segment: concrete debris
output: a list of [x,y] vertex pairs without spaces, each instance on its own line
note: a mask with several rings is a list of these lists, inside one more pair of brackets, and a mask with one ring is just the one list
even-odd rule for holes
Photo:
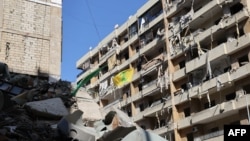
[[9,80],[4,79],[0,79],[0,141],[15,141],[19,140],[24,141],[42,141],[46,140],[51,141],[68,141],[72,140],[85,141],[124,141],[137,139],[143,141],[147,141],[146,135],[152,141],[164,141],[166,140],[157,135],[155,135],[149,131],[146,131],[133,122],[126,114],[117,108],[111,107],[111,111],[104,116],[101,113],[100,108],[94,100],[84,89],[80,89],[74,98],[71,93],[73,88],[70,82],[65,81],[61,81],[50,83],[47,80],[35,78],[31,76],[16,74],[18,75],[12,75]]
[[49,118],[59,118],[68,115],[68,111],[64,105],[63,100],[62,102],[61,98],[52,98],[50,99],[38,101],[29,102],[25,104],[25,107],[31,111],[31,112],[37,116],[39,116]]

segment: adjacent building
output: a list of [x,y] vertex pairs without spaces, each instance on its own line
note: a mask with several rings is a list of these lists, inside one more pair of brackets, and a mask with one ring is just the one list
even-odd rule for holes
[[39,76],[48,78],[53,81],[59,79],[61,75],[61,71],[62,33],[62,0],[0,0],[0,38],[1,42],[0,47],[0,61],[8,64],[10,72],[22,74],[26,74],[35,76]]
[[[250,1],[246,0],[149,0],[132,16],[122,25],[117,27],[94,48],[77,61],[76,68],[83,70],[77,77],[77,82],[84,78],[89,74],[98,68],[104,67],[99,75],[91,79],[86,87],[101,107],[103,112],[107,113],[112,106],[122,109],[130,118],[144,129],[149,130],[162,136],[171,141],[178,141],[223,140],[223,132],[225,124],[249,124],[250,84],[250,23],[249,19],[250,15]],[[130,68],[134,68],[134,73],[132,83],[127,83],[120,87],[113,87],[112,77],[124,70]]]

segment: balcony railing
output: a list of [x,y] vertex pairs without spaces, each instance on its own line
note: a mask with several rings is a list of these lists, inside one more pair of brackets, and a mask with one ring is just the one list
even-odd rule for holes
[[194,138],[194,141],[198,141],[211,139],[216,137],[221,136],[224,134],[224,130],[219,130],[221,131],[218,131],[210,133],[197,137]]

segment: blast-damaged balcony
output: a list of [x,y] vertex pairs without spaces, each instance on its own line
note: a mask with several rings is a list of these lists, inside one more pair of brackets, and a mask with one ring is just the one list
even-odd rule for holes
[[110,57],[115,54],[116,54],[116,49],[117,51],[118,47],[113,47],[115,48],[110,49],[107,53],[100,58],[100,62],[98,63],[102,64]]
[[[232,16],[220,21],[219,24],[215,25],[212,26],[204,31],[201,30],[201,32],[199,31],[197,35],[193,36],[201,43],[205,43],[210,42],[211,38],[211,35],[213,35],[213,38],[218,39],[222,37],[228,29],[232,29],[236,24],[237,23],[239,23],[247,19],[248,17],[248,13],[246,9],[244,7],[243,10],[242,10],[237,13],[233,15]],[[176,54],[170,57],[174,58],[177,57],[183,53],[183,50],[179,49],[176,53]],[[168,33],[170,37],[172,36],[172,32],[170,32]],[[232,46],[234,44],[228,43],[229,44]],[[237,18],[237,22],[236,20]],[[183,38],[185,38],[184,36]],[[194,45],[193,43],[192,45]],[[238,46],[240,46],[239,44]],[[240,44],[240,41],[239,42]]]
[[208,109],[203,110],[183,119],[179,120],[178,123],[178,129],[182,129],[189,126],[197,124],[203,124],[211,122],[215,120],[221,119],[237,113],[241,109],[246,108],[247,104],[247,99],[249,102],[250,98],[250,95],[248,94],[243,96],[242,96],[239,98],[218,104]]
[[[250,44],[250,33],[249,33],[242,36],[237,40],[234,40],[230,42],[227,42],[223,44],[221,44],[217,47],[213,49],[209,52],[210,56],[209,54],[210,57],[208,57],[209,61],[213,62],[217,60],[219,60],[219,58],[225,57],[234,53],[240,50],[247,48]],[[207,64],[206,59],[206,55],[204,54],[198,58],[198,57],[186,63],[186,68],[181,69],[173,73],[173,80],[174,82],[179,80],[182,78],[188,73],[197,69]]]
[[103,113],[107,113],[111,111],[112,109],[112,107],[118,108],[119,106],[119,100],[117,100],[109,104],[102,108],[100,108],[101,112]]
[[203,140],[208,141],[222,141],[224,138],[223,134],[224,136],[224,130],[219,130],[221,131],[217,131],[210,133],[205,134],[198,137],[196,137],[195,136],[194,141],[199,141]]
[[142,34],[146,32],[147,30],[151,29],[154,25],[158,23],[162,20],[163,20],[163,13],[159,13],[161,14],[157,15],[157,17],[148,23],[147,26],[140,29],[140,34]]
[[[223,34],[224,34],[224,31],[229,29],[235,26],[236,22],[237,22],[239,23],[248,18],[248,13],[246,9],[244,9],[239,12],[233,15],[232,16],[220,21],[219,24],[211,26],[211,27],[200,33],[194,38],[199,39],[200,42],[209,42],[210,40],[211,34],[213,34],[214,38]],[[237,21],[235,20],[237,19]],[[198,25],[197,27],[199,27]]]
[[157,128],[153,130],[152,131],[152,132],[157,134],[160,135],[161,135],[168,132],[173,130],[174,129],[173,126],[174,128],[173,123],[169,123],[171,122],[168,123],[164,126]]
[[185,76],[186,75],[186,71],[185,68],[181,68],[183,69],[178,70],[173,73],[173,80],[174,82],[179,80]]
[[223,88],[231,86],[232,78],[229,72],[226,73],[220,75],[207,81],[203,82],[203,84],[195,86],[180,94],[175,96],[175,102],[176,104],[180,104],[187,101],[191,98],[194,98],[201,97],[206,94],[209,92],[207,91],[216,91],[217,89],[218,83],[218,76],[221,84],[223,84]]
[[[197,8],[193,9],[195,10],[193,12],[192,9],[188,12],[187,11],[187,15],[183,15],[183,17],[188,17],[186,16],[190,15],[191,21],[185,24],[183,28],[184,28],[189,25],[191,29],[192,28],[195,29],[199,27],[200,27],[201,23],[205,23],[205,22],[210,19],[206,17],[211,17],[211,11],[213,11],[213,13],[218,13],[222,12],[221,4],[222,4],[227,0],[216,1],[218,0],[214,0],[207,3],[205,3],[204,2],[202,7],[201,4],[197,5]],[[173,7],[168,11],[167,12],[167,17],[174,16],[172,12],[177,13],[182,9],[187,7],[191,7],[191,3],[193,3],[189,0],[186,0],[184,3],[179,6],[175,4],[175,5],[171,6]],[[169,32],[169,37],[173,36],[173,33]],[[198,9],[197,12],[195,9]],[[176,8],[179,7],[178,9]],[[180,23],[175,23],[178,24]],[[210,29],[209,31],[211,32]],[[181,31],[176,31],[179,32]],[[191,2],[188,2],[189,1]]]
[[96,70],[96,68],[97,70],[99,66],[98,65],[94,66],[94,67],[89,69],[85,72],[81,74],[81,75],[77,77],[77,82],[78,82],[82,79],[84,78],[92,72]]
[[225,56],[226,56],[227,53],[226,48],[226,44],[220,44],[220,45],[213,49],[205,53],[199,57],[197,57],[194,59],[186,63],[186,73],[188,73],[207,64],[208,61],[212,61],[222,57]]
[[247,48],[250,44],[250,33],[248,33],[242,36],[237,40],[235,40],[231,42],[227,42],[227,52],[228,54],[232,54],[240,50]]

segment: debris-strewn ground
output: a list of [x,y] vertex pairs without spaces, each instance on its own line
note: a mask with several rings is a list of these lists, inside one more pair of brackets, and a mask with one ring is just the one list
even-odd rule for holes
[[50,83],[46,80],[41,80],[24,75],[15,75],[9,81],[1,80],[0,84],[0,141],[53,141],[70,140],[66,137],[62,137],[56,128],[57,124],[62,117],[67,114],[69,108],[75,104],[74,98],[72,98],[71,93],[72,88],[70,82],[65,81],[61,81]]

